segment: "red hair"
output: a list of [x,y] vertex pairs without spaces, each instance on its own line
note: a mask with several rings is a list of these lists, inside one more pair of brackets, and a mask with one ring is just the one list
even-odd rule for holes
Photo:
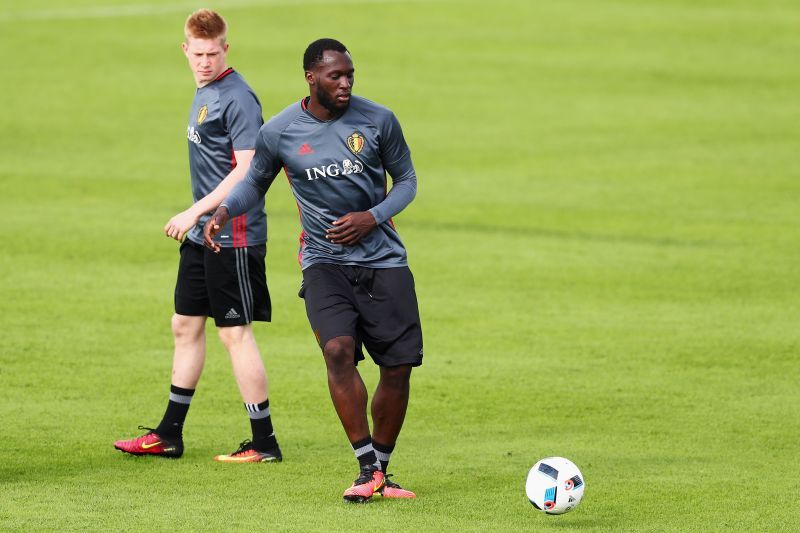
[[217,13],[208,9],[200,9],[189,16],[186,21],[184,30],[187,39],[190,38],[211,39],[218,38],[224,43],[226,38],[227,30],[227,25],[224,19]]

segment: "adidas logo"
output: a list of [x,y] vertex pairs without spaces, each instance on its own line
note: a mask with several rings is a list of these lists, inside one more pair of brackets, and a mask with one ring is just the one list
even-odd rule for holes
[[307,143],[305,143],[299,148],[298,153],[300,155],[305,155],[309,154],[314,153],[314,151],[312,147]]
[[233,319],[240,318],[240,316],[233,307],[227,313],[225,316],[226,319]]

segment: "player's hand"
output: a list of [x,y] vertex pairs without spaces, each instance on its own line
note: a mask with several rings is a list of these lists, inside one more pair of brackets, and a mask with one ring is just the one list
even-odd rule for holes
[[198,221],[198,217],[195,216],[187,210],[173,216],[164,227],[165,235],[174,239],[179,242],[181,242],[186,234]]
[[218,243],[214,242],[213,239],[221,230],[229,220],[229,213],[227,208],[221,205],[214,213],[205,224],[203,232],[204,238],[204,245],[216,253],[219,253],[221,248]]
[[333,227],[326,230],[326,237],[331,243],[349,246],[355,245],[365,236],[377,226],[376,220],[369,211],[348,213],[333,222]]

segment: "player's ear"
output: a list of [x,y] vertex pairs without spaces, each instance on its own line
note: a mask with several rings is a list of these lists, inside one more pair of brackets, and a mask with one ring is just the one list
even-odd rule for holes
[[181,48],[184,54],[186,54],[188,50],[188,45],[186,42],[182,42],[181,44]]
[[315,83],[315,79],[314,74],[310,71],[305,71],[305,78],[308,84],[310,85],[314,85]]

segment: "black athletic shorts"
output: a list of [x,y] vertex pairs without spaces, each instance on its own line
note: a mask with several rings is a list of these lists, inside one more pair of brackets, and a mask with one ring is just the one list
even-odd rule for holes
[[341,336],[349,336],[355,338],[356,348],[355,363],[363,359],[362,343],[377,365],[387,367],[406,365],[418,366],[422,364],[423,352],[422,333],[413,276],[408,267],[376,269],[356,266],[332,264],[315,264],[303,270],[303,284],[299,295],[304,298],[309,322],[321,348],[331,339]]
[[223,247],[218,254],[187,239],[180,246],[180,260],[174,299],[176,313],[189,316],[212,316],[218,328],[249,324],[254,321],[271,321],[271,303],[266,281],[265,266],[266,245],[258,245],[239,248]]

